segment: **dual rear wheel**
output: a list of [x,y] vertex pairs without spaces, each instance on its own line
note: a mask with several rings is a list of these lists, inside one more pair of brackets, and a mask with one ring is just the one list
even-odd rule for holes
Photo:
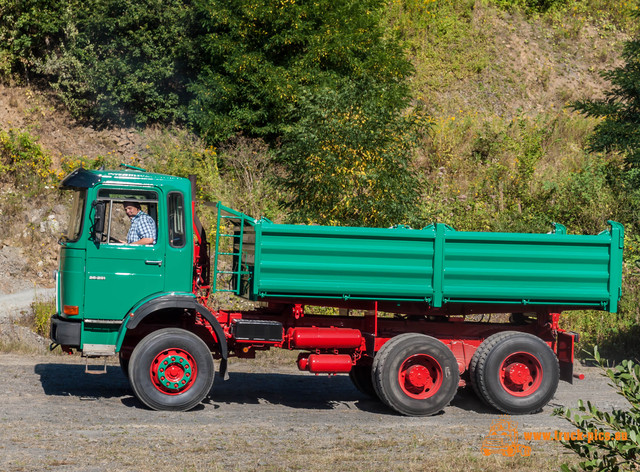
[[534,413],[541,410],[553,397],[559,382],[559,366],[557,358],[549,346],[539,338],[527,333],[508,331],[491,335],[481,344],[474,354],[469,367],[471,385],[477,395],[488,405],[505,413],[514,415]]
[[456,358],[448,347],[436,338],[416,333],[406,333],[393,338],[383,345],[374,359],[371,371],[371,377],[374,390],[379,399],[393,410],[408,416],[428,416],[440,412],[455,396],[459,382],[459,371]]
[[[410,416],[424,416],[436,414],[449,404],[456,394],[460,378],[457,360],[449,348],[436,338],[416,333],[409,333],[395,336],[381,347],[373,361],[372,366],[356,365],[349,375],[357,389],[370,396],[375,396],[392,409],[402,414]],[[537,412],[552,398],[558,386],[559,376],[558,360],[548,345],[539,338],[527,333],[510,331],[495,334],[487,338],[476,351],[469,366],[471,385],[480,398],[488,405],[507,414],[525,414]]]

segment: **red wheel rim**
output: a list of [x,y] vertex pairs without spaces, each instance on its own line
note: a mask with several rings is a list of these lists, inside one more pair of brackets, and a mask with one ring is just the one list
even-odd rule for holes
[[171,348],[163,351],[156,356],[152,362],[150,368],[150,375],[153,385],[164,394],[171,395],[177,395],[186,392],[193,385],[197,375],[197,366],[193,357],[185,350],[178,348]]
[[521,397],[527,396],[533,393],[540,387],[543,376],[543,372],[542,367],[538,359],[530,353],[526,352],[517,352],[509,356],[502,362],[499,373],[501,386],[511,395]]
[[425,399],[432,396],[438,391],[442,384],[443,380],[443,375],[441,366],[433,357],[423,354],[418,354],[410,357],[405,360],[400,367],[398,376],[399,384],[404,393],[410,397],[416,399]]

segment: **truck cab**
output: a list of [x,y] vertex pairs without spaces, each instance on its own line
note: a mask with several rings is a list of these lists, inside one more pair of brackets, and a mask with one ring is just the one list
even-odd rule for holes
[[[135,171],[88,171],[79,168],[62,181],[62,188],[73,193],[73,202],[70,213],[68,230],[61,240],[59,267],[57,274],[57,313],[53,321],[53,338],[54,342],[80,350],[86,355],[112,355],[119,351],[124,320],[135,308],[160,297],[181,293],[191,296],[194,261],[194,244],[193,223],[187,205],[192,202],[191,184],[187,179]],[[126,243],[130,222],[124,210],[125,202],[135,202],[153,219],[157,232],[155,244],[135,245]]]

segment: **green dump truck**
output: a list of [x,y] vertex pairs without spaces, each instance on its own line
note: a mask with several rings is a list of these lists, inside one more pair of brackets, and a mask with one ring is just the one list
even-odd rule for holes
[[[537,412],[552,398],[560,379],[572,382],[575,334],[559,328],[560,313],[565,310],[592,309],[615,312],[620,298],[624,231],[620,224],[609,221],[609,229],[596,235],[569,235],[561,224],[546,234],[462,232],[439,222],[419,230],[407,227],[367,228],[276,224],[264,218],[258,220],[218,204],[217,226],[210,244],[195,211],[195,180],[137,171],[91,171],[78,169],[64,179],[61,186],[74,194],[68,229],[62,238],[57,276],[57,312],[51,323],[52,344],[88,357],[117,356],[138,400],[156,410],[189,410],[201,402],[212,389],[215,360],[222,378],[227,378],[229,357],[254,358],[257,351],[280,348],[300,351],[297,367],[313,373],[348,374],[357,389],[404,415],[429,415],[439,412],[453,399],[459,386],[469,384],[488,405],[511,415]],[[150,244],[127,243],[128,226],[124,208],[132,203],[152,219],[157,234]],[[224,291],[257,303],[253,309],[240,311],[212,307],[211,294]],[[479,314],[508,313],[502,322],[485,322]]]

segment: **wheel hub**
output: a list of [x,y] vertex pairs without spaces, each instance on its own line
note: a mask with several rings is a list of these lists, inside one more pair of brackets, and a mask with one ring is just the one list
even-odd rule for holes
[[503,362],[500,369],[500,381],[503,387],[509,394],[520,397],[528,396],[537,390],[541,385],[543,374],[542,367],[539,361],[533,354],[526,352],[517,352],[507,357]]
[[182,356],[174,355],[166,358],[158,365],[157,372],[158,379],[165,387],[177,389],[186,385],[190,381],[191,373],[191,367],[186,359]]
[[157,355],[151,365],[150,374],[153,382],[157,389],[166,394],[176,394],[181,393],[190,388],[197,374],[195,363],[189,353],[181,349],[170,349],[164,351]]
[[405,376],[405,381],[409,386],[422,389],[427,388],[432,382],[431,376],[427,368],[421,365],[417,365],[409,368]]
[[531,381],[531,374],[529,368],[525,364],[519,363],[515,363],[510,365],[506,368],[505,375],[505,380],[509,381],[512,385],[523,386],[529,384]]
[[425,399],[430,397],[436,393],[440,387],[443,381],[443,375],[441,366],[433,357],[423,354],[417,354],[406,359],[402,364],[398,373],[398,379],[401,389],[410,397],[416,399]]

